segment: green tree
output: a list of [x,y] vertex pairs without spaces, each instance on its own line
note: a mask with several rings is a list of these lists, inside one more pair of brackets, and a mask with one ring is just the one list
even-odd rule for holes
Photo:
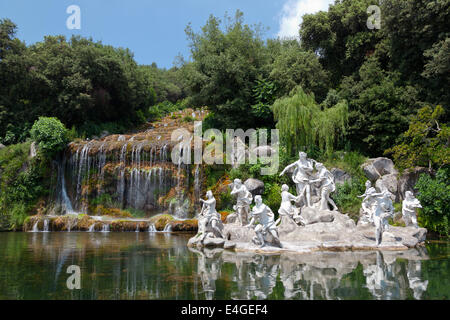
[[282,46],[280,51],[275,58],[271,68],[270,79],[277,83],[279,96],[288,95],[295,87],[299,85],[304,89],[306,93],[313,93],[318,101],[322,101],[325,97],[329,86],[329,75],[322,67],[316,54],[311,51],[304,51],[297,41],[290,41],[286,45]]
[[403,169],[419,166],[427,166],[430,168],[439,168],[450,164],[450,149],[448,148],[450,143],[450,127],[446,124],[439,121],[444,118],[445,112],[442,106],[437,106],[434,110],[428,106],[419,110],[417,114],[412,120],[407,131],[401,136],[401,143],[385,151],[388,154],[392,154],[396,166]]
[[51,157],[58,152],[64,149],[68,142],[68,131],[65,127],[57,118],[40,117],[34,124],[31,130],[31,137],[38,145],[41,152],[46,156]]
[[300,87],[292,91],[291,96],[281,98],[275,101],[273,108],[274,117],[277,122],[276,128],[280,130],[280,136],[287,149],[293,155],[303,148],[311,148],[317,146],[328,154],[332,152],[338,136],[344,134],[346,130],[348,114],[348,107],[346,102],[342,101],[330,108],[322,110],[319,105],[315,102],[313,95],[308,95]]
[[190,48],[193,61],[189,76],[189,89],[196,105],[207,105],[213,113],[215,124],[218,128],[235,127],[247,128],[254,127],[255,122],[251,112],[251,105],[255,104],[253,93],[257,81],[267,78],[268,55],[260,34],[260,28],[244,24],[242,12],[237,11],[233,20],[226,16],[226,24],[222,28],[222,21],[211,15],[205,26],[203,26],[200,33],[195,33],[190,24],[186,29],[186,33],[190,41]]
[[449,167],[438,170],[435,178],[425,174],[422,175],[415,186],[419,190],[417,197],[420,201],[423,208],[420,211],[418,217],[418,222],[424,227],[445,237],[449,237],[450,225],[450,176]]

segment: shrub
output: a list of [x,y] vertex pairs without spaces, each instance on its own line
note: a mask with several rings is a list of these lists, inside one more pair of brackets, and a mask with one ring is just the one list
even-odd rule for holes
[[38,143],[39,149],[45,156],[52,157],[56,153],[64,149],[64,148],[68,142],[68,131],[62,123],[56,118],[40,117],[34,124],[30,132],[32,139]]
[[419,224],[431,231],[435,232],[444,237],[449,237],[450,204],[450,169],[448,168],[438,170],[434,179],[430,175],[422,174],[415,186],[419,191],[417,197],[420,201],[423,208],[420,211],[418,217]]
[[336,190],[332,197],[338,207],[340,212],[344,213],[348,213],[350,217],[356,221],[359,216],[359,212],[362,202],[362,198],[356,197],[363,194],[365,190],[365,186],[362,179],[354,178],[350,183],[347,181],[343,184],[336,185]]

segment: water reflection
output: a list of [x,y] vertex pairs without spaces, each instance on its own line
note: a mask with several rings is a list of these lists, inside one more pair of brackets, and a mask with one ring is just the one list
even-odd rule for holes
[[[230,264],[234,266],[231,276],[236,286],[231,293],[231,299],[271,299],[275,298],[312,300],[317,299],[369,298],[376,299],[406,299],[410,297],[410,289],[415,299],[420,299],[427,288],[428,280],[422,281],[421,266],[422,260],[429,259],[426,250],[411,249],[403,252],[322,252],[307,254],[300,254],[264,255],[249,253],[239,253],[217,250],[203,250],[189,249],[198,255],[198,269],[201,277],[204,290],[208,292],[208,298],[212,300],[216,281],[223,265]],[[349,289],[354,285],[352,277],[357,273],[358,266],[362,266],[362,272],[365,282],[360,285],[372,295],[365,297],[358,296],[352,297]],[[274,293],[275,288],[280,281],[284,290]],[[406,265],[396,260],[400,259],[407,259]]]
[[[431,260],[426,248],[396,252],[392,251],[322,252],[306,254],[286,254],[270,255],[225,251],[220,249],[199,251],[185,247],[189,235],[133,233],[15,233],[0,234],[0,299],[417,299],[448,298],[448,277],[449,251],[447,245],[441,250],[432,249],[432,255],[439,257]],[[82,290],[70,290],[66,288],[67,268],[71,265],[79,265],[82,271]]]

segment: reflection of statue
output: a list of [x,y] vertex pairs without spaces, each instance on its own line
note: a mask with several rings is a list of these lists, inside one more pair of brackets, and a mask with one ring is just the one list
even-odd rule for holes
[[381,245],[383,232],[388,230],[389,226],[388,222],[388,218],[393,216],[394,208],[389,193],[385,192],[380,196],[376,198],[377,200],[376,209],[373,218],[376,229],[376,241],[377,245]]
[[231,195],[237,195],[237,204],[233,207],[236,211],[237,215],[241,225],[243,226],[247,224],[249,211],[250,211],[250,205],[253,198],[251,194],[239,178],[234,180],[233,190],[231,191]]
[[407,274],[407,276],[410,288],[413,290],[413,294],[415,299],[421,299],[422,295],[426,290],[428,285],[428,280],[422,281],[421,266],[421,261],[414,261],[410,260],[412,261],[408,261]]
[[[220,214],[216,210],[216,200],[213,195],[209,189],[206,194],[207,200],[199,199],[203,204],[202,210],[200,214],[201,218],[199,222],[199,232],[203,232],[202,240],[207,236],[218,238],[223,238],[222,231],[223,227]],[[202,225],[200,228],[200,224]]]
[[299,152],[299,160],[285,167],[285,169],[280,173],[280,177],[281,175],[295,167],[292,177],[293,182],[296,184],[297,194],[300,197],[298,198],[303,200],[303,206],[312,207],[311,202],[311,188],[310,184],[312,179],[311,175],[313,171],[313,160],[307,158],[307,154],[303,152]]
[[332,206],[334,211],[339,210],[334,202],[330,197],[330,194],[335,191],[334,177],[328,169],[321,163],[316,163],[316,167],[318,171],[318,178],[314,180],[310,181],[311,183],[320,182],[320,210],[329,210],[328,205],[329,204]]
[[[260,195],[256,195],[255,198],[255,205],[251,212],[251,220],[247,227],[253,226],[256,222],[260,222],[254,228],[256,236],[253,240],[256,244],[260,245],[260,247],[264,247],[268,242],[281,248],[281,243],[279,239],[276,226],[276,222],[274,220],[274,215],[270,208],[266,205],[262,203],[262,199]],[[267,241],[266,236],[270,234],[272,237],[272,241]]]
[[371,183],[368,179],[365,184],[366,188],[365,193],[362,195],[357,197],[363,198],[362,205],[362,213],[359,222],[362,224],[372,224],[373,222],[373,215],[375,211],[377,200],[376,202],[376,197],[377,193],[375,188],[371,187]]
[[295,196],[288,192],[289,188],[287,184],[283,184],[281,190],[282,190],[281,195],[281,203],[280,207],[278,211],[280,217],[285,217],[289,220],[294,222],[297,223],[296,219],[301,219],[300,212],[299,208],[296,207],[292,205],[291,201],[298,201],[299,198]]
[[406,226],[414,225],[412,226],[418,227],[416,211],[416,208],[422,208],[422,207],[419,200],[414,197],[412,192],[410,191],[406,191],[405,196],[405,198],[402,204],[402,215]]

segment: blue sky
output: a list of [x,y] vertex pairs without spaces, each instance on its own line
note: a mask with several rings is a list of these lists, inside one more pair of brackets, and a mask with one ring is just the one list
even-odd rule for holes
[[[140,64],[150,64],[155,61],[159,67],[171,68],[176,55],[182,54],[185,59],[189,58],[188,42],[184,30],[190,21],[195,31],[199,31],[200,27],[204,25],[210,14],[223,18],[225,12],[232,16],[238,8],[244,12],[244,19],[247,24],[261,23],[270,29],[264,34],[267,39],[279,36],[293,36],[298,34],[298,25],[303,14],[327,9],[332,0],[167,0],[163,1],[147,0],[0,0],[0,18],[9,18],[18,25],[18,38],[29,44],[41,41],[45,35],[56,35],[61,34],[69,37],[73,34],[90,37],[94,40],[118,47],[127,47],[134,53],[136,61]],[[66,20],[70,15],[65,10],[71,5],[78,5],[81,10],[81,30],[69,30],[66,26]]]

